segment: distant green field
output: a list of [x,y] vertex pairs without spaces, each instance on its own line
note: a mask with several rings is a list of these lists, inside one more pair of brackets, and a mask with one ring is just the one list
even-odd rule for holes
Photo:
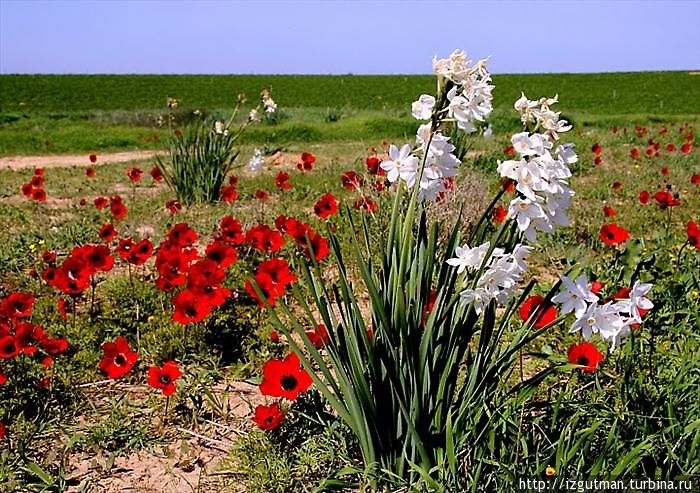
[[[270,87],[275,100],[288,118],[278,126],[259,127],[247,138],[274,144],[290,142],[364,140],[407,135],[413,132],[416,123],[410,119],[410,104],[419,94],[434,92],[434,77],[430,75],[401,76],[243,75],[0,75],[0,154],[59,152],[145,148],[144,135],[159,133],[153,126],[154,115],[165,110],[166,96],[180,100],[181,110],[194,109],[217,113],[233,106],[239,93],[246,94],[252,106],[263,87]],[[686,72],[641,72],[637,73],[499,75],[493,77],[495,111],[493,117],[497,131],[513,120],[509,110],[522,91],[532,98],[558,93],[563,104],[560,109],[578,124],[622,124],[633,119],[645,120],[671,119],[700,114],[700,77]],[[339,120],[329,124],[327,111],[338,113]]]

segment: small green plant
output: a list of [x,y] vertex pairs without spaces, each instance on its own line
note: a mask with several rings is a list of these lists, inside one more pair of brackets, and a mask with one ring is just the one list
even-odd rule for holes
[[340,121],[343,116],[343,112],[339,108],[335,107],[327,107],[324,116],[324,121],[327,123],[334,123]]

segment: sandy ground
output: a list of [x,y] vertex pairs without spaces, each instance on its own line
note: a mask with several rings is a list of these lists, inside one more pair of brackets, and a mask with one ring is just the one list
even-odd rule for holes
[[52,155],[30,156],[12,156],[0,157],[0,169],[22,169],[38,167],[50,168],[80,166],[85,167],[106,164],[127,162],[137,160],[145,160],[153,158],[157,153],[154,151],[130,151],[107,154],[98,154],[97,162],[93,164],[90,162],[88,154],[71,155]]

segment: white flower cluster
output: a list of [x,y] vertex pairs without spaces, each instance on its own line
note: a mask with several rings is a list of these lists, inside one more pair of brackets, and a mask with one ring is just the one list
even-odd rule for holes
[[542,128],[545,134],[549,135],[556,140],[558,137],[558,133],[569,131],[572,127],[567,120],[560,119],[560,112],[555,112],[550,109],[550,106],[558,102],[558,94],[553,98],[542,98],[538,101],[530,101],[521,91],[521,97],[515,102],[514,107],[521,115],[521,120],[524,125],[531,123],[535,123],[535,130]]
[[277,105],[271,96],[269,91],[266,89],[261,92],[261,99],[265,109],[265,112],[269,113],[273,113],[277,110]]
[[217,120],[214,124],[214,132],[219,135],[228,135],[229,131],[228,130],[223,122]]
[[[513,135],[511,141],[515,150],[520,155],[520,159],[499,162],[497,169],[501,176],[515,181],[520,196],[511,201],[507,216],[516,220],[518,227],[529,241],[535,242],[537,231],[553,233],[555,226],[567,226],[570,222],[565,213],[575,192],[568,187],[567,180],[571,175],[568,165],[575,163],[578,159],[573,149],[574,144],[561,144],[551,153],[553,146],[551,139],[558,139],[558,133],[548,130],[543,133],[535,133],[523,132]],[[521,113],[529,110],[531,102],[525,99],[526,103],[516,103],[516,108],[521,108]],[[555,103],[557,98],[543,100],[547,105]],[[569,130],[571,126],[565,127],[557,127],[559,132]],[[523,121],[529,122],[530,116],[523,116]],[[555,115],[559,114],[546,110]]]
[[518,283],[522,280],[522,276],[527,270],[526,260],[533,248],[520,244],[516,245],[512,253],[506,254],[502,248],[495,248],[487,262],[484,261],[491,244],[487,242],[477,247],[471,248],[467,245],[455,249],[456,258],[448,259],[447,264],[458,268],[458,274],[467,269],[474,272],[486,263],[484,271],[477,281],[474,289],[466,289],[460,292],[461,302],[465,304],[473,304],[477,314],[481,313],[486,305],[494,299],[501,304],[507,304],[516,291]]
[[[408,188],[413,188],[420,176],[419,187],[419,199],[433,201],[437,199],[439,195],[447,190],[447,179],[455,177],[457,173],[456,169],[462,163],[453,153],[456,147],[449,142],[449,137],[443,135],[438,131],[431,134],[431,124],[424,124],[419,127],[416,138],[417,147],[415,154],[407,143],[401,149],[394,145],[389,146],[389,159],[381,162],[380,167],[387,172],[387,178],[392,184],[400,179],[405,182]],[[421,175],[421,164],[424,158],[425,164]]]
[[[447,93],[448,105],[448,117],[455,120],[459,128],[469,133],[478,130],[473,121],[484,121],[492,111],[492,96],[491,92],[494,86],[490,84],[491,76],[487,68],[487,59],[481,59],[473,67],[465,52],[461,50],[456,50],[446,59],[433,58],[433,69],[438,79],[438,92],[439,94],[448,80],[454,84]],[[423,94],[412,106],[412,113],[415,118],[421,120],[430,119],[435,103],[435,97]]]
[[595,332],[605,341],[610,342],[610,353],[619,345],[621,339],[630,334],[630,326],[642,322],[640,310],[650,310],[654,305],[646,296],[651,289],[653,284],[642,284],[637,281],[632,288],[627,299],[611,301],[601,305],[598,296],[591,291],[591,287],[586,276],[582,274],[574,281],[565,276],[561,277],[565,290],[553,297],[553,302],[562,304],[560,311],[563,314],[574,312],[576,319],[570,330],[571,334],[580,330],[585,341],[589,341]]
[[264,157],[261,150],[256,147],[253,152],[253,156],[251,158],[248,163],[248,167],[251,172],[256,173],[262,170],[264,166]]

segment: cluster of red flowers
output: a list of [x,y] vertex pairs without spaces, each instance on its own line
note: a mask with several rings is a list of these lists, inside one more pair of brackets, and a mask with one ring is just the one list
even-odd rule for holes
[[[22,355],[38,357],[45,367],[50,366],[53,361],[52,357],[66,351],[69,343],[63,338],[55,338],[44,332],[43,328],[24,320],[32,315],[35,299],[33,295],[25,293],[12,293],[0,301],[0,359],[5,360]],[[0,384],[4,384],[7,380],[7,376],[0,369]]]
[[132,167],[127,170],[127,175],[130,180],[134,182],[138,182],[142,178],[143,174],[142,170],[136,167]]
[[44,168],[35,168],[33,177],[21,186],[21,191],[24,196],[32,200],[39,202],[45,202],[47,196],[44,187]]
[[[231,176],[229,179],[229,184],[222,186],[220,192],[221,200],[227,203],[230,203],[240,197],[236,188],[238,184],[238,180],[236,176]],[[174,213],[172,208],[169,208],[170,211]]]
[[[669,139],[669,129],[665,127],[661,128],[658,133],[660,138],[667,141],[664,147],[663,142],[655,140],[653,137],[649,137],[642,143],[646,146],[645,155],[649,158],[658,158],[662,156],[662,149],[669,153],[675,152],[678,148],[684,154],[689,154],[693,148],[692,144],[694,137],[687,124],[679,127],[678,134],[682,134],[682,141],[677,145]],[[635,125],[634,129],[637,140],[643,140],[651,131],[647,128],[639,125]],[[639,148],[635,147],[630,150],[630,156],[637,160],[641,155]],[[627,129],[623,127],[623,134],[627,135]],[[617,133],[617,128],[613,127],[613,133]]]
[[313,168],[313,163],[317,162],[314,155],[307,152],[303,152],[300,157],[301,161],[297,163],[297,167],[300,171],[305,172],[311,171]]
[[325,219],[333,215],[337,214],[338,210],[338,203],[336,198],[330,193],[326,193],[318,200],[314,206],[314,211],[317,216],[322,219]]
[[93,203],[97,209],[104,209],[109,203],[111,215],[117,220],[122,219],[126,216],[128,210],[122,199],[120,195],[115,195],[110,197],[109,201],[103,197],[98,197],[94,199]]
[[[296,400],[300,394],[304,392],[311,386],[312,380],[307,371],[303,369],[298,357],[295,353],[291,353],[284,360],[270,360],[263,366],[263,379],[259,386],[261,393],[266,396],[283,398],[292,401]],[[277,428],[284,418],[284,412],[280,409],[279,402],[268,406],[260,405],[256,407],[253,420],[261,429],[270,430]]]
[[601,145],[599,143],[595,143],[592,147],[592,151],[595,156],[594,160],[594,164],[597,166],[602,164],[602,153],[603,149]]
[[62,263],[60,267],[55,265],[55,254],[44,260],[50,260],[49,265],[42,273],[42,277],[46,283],[58,289],[63,293],[73,296],[80,295],[94,283],[94,274],[99,271],[106,272],[110,271],[114,265],[114,258],[111,254],[109,247],[105,245],[87,245],[74,247],[70,254]]
[[304,249],[304,254],[310,258],[312,250],[316,260],[320,261],[327,257],[330,252],[327,240],[313,231],[309,224],[304,223],[292,217],[287,217],[282,215],[277,217],[275,221],[275,225],[278,231],[294,240],[297,245]]
[[279,189],[284,190],[288,190],[294,187],[289,181],[290,175],[286,172],[280,171],[275,178],[275,184]]
[[[297,276],[292,273],[287,262],[284,259],[274,258],[263,262],[258,265],[254,278],[255,282],[270,306],[274,306],[278,298],[285,295],[288,286],[293,282],[297,280]],[[258,295],[253,285],[250,281],[246,281],[245,288],[249,295],[258,301],[259,306],[264,307],[265,303]]]

